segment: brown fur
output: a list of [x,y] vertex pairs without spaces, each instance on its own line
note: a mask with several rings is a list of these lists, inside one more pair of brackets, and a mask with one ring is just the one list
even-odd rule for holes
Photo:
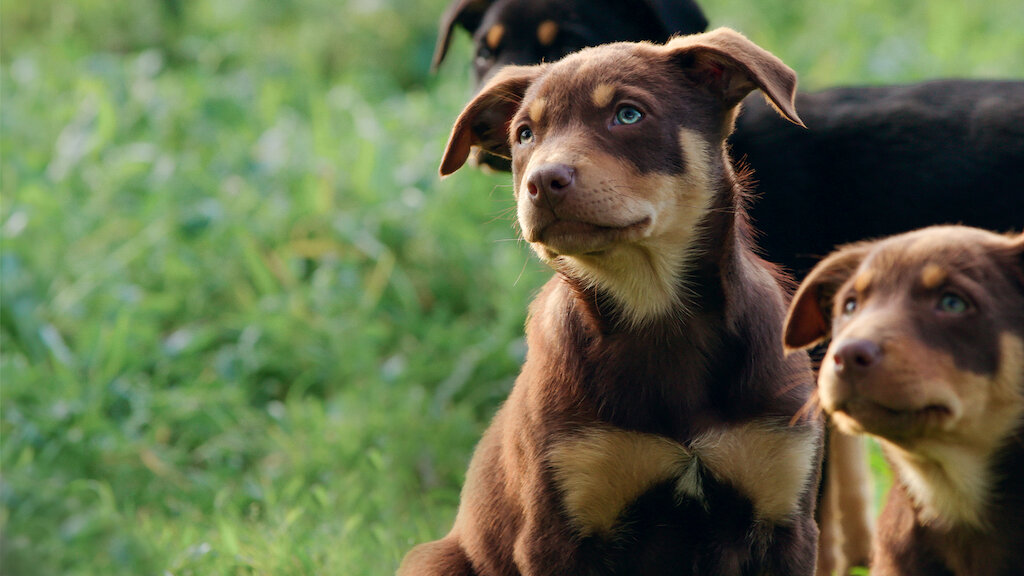
[[1024,563],[1024,432],[1024,235],[1008,237],[965,226],[932,227],[878,241],[850,245],[829,256],[813,270],[794,297],[786,324],[785,341],[789,348],[801,348],[832,337],[819,375],[819,402],[841,429],[878,438],[894,471],[895,483],[879,522],[872,575],[906,575],[1007,576],[1019,573]]
[[[817,533],[813,518],[821,445],[821,422],[798,416],[810,395],[813,378],[806,355],[784,357],[778,344],[786,300],[776,275],[752,252],[745,234],[739,188],[724,149],[737,104],[749,90],[761,89],[787,117],[799,122],[792,104],[796,76],[778,60],[733,31],[721,30],[660,45],[623,43],[585,50],[557,64],[504,69],[471,101],[456,122],[440,170],[444,176],[462,167],[474,145],[511,157],[520,229],[535,252],[557,272],[531,304],[527,329],[528,355],[516,384],[474,452],[454,527],[444,539],[414,548],[398,572],[404,575],[477,574],[481,576],[595,574],[812,575]],[[635,122],[619,122],[624,107],[634,107],[643,116]]]

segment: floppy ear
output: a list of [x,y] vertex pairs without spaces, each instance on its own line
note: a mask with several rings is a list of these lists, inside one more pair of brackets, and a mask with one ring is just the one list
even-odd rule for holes
[[693,34],[705,31],[709,22],[700,8],[693,0],[645,0],[646,4],[651,10],[664,29],[666,38],[678,34]]
[[828,338],[830,334],[833,304],[834,297],[839,287],[854,274],[870,249],[870,244],[862,243],[845,247],[833,253],[819,263],[800,285],[789,307],[783,330],[783,343],[786,350],[791,351],[810,347]]
[[507,66],[501,69],[484,87],[465,108],[455,122],[440,167],[441,177],[450,175],[464,165],[473,146],[478,146],[489,153],[505,158],[510,158],[509,135],[509,124],[530,85],[543,71],[546,65],[530,66]]
[[442,16],[440,21],[437,41],[431,64],[431,71],[436,72],[447,53],[455,26],[460,25],[472,34],[476,31],[485,13],[495,1],[493,0],[453,0]]
[[796,73],[771,53],[761,48],[737,32],[727,28],[719,28],[711,32],[672,39],[666,46],[673,57],[677,58],[685,73],[698,84],[705,86],[721,99],[726,110],[736,106],[751,90],[760,89],[768,101],[783,117],[800,126],[805,126],[797,115],[794,104],[797,82]]

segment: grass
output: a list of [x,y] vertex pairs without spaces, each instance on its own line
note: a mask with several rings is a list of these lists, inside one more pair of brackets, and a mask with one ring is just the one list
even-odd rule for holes
[[[525,351],[520,332],[530,295],[548,274],[514,236],[508,178],[465,171],[441,184],[435,170],[451,122],[469,95],[468,44],[461,36],[439,77],[427,73],[437,19],[446,1],[206,0],[44,0],[3,4],[0,14],[0,157],[0,280],[0,572],[9,575],[390,574],[411,544],[441,536],[451,524],[466,463],[477,438],[513,380]],[[966,14],[959,2],[851,1],[844,4],[730,0],[705,6],[713,23],[736,26],[799,70],[803,87],[907,81],[939,76],[1024,77],[1024,17],[1013,0],[994,0]]]

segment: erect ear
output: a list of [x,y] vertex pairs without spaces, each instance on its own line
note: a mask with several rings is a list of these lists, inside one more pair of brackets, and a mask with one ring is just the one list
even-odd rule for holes
[[485,13],[494,2],[494,0],[453,0],[442,16],[440,21],[437,41],[431,64],[431,71],[436,72],[447,53],[455,26],[460,25],[472,34],[476,31]]
[[692,0],[646,0],[645,4],[649,7],[663,27],[667,37],[677,34],[692,34],[702,32],[706,30],[708,22],[700,7]]
[[440,167],[440,173],[442,177],[452,174],[465,163],[473,146],[478,146],[489,153],[505,158],[510,158],[509,139],[509,124],[530,85],[543,71],[546,65],[529,66],[505,66],[482,89],[465,108],[455,122]]
[[815,267],[800,285],[790,305],[784,325],[783,334],[783,343],[786,350],[791,351],[810,347],[826,339],[831,331],[833,301],[836,293],[840,286],[855,273],[861,262],[870,250],[870,243],[861,243],[844,247],[828,256]]
[[804,126],[796,112],[794,104],[797,82],[796,73],[774,55],[758,46],[736,31],[726,28],[720,28],[707,33],[675,38],[665,46],[678,61],[688,76],[720,97],[726,109],[732,109],[753,89],[760,89],[768,101],[783,117],[800,126]]

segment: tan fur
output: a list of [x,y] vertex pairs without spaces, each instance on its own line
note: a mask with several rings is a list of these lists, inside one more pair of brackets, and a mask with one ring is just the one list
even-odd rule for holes
[[[576,253],[562,254],[553,251],[551,246],[539,243],[529,225],[532,206],[524,193],[519,195],[519,219],[526,239],[542,259],[553,262],[569,274],[610,293],[623,305],[625,322],[634,326],[640,326],[672,310],[686,310],[679,298],[679,282],[685,279],[693,248],[699,241],[698,221],[707,213],[712,198],[710,146],[698,133],[680,130],[679,141],[689,169],[680,177],[638,174],[622,160],[591,153],[589,157],[567,145],[553,144],[549,153],[535,152],[528,167],[555,162],[575,162],[588,179],[579,183],[589,192],[578,195],[582,204],[571,212],[572,217],[607,226],[624,226],[647,219],[650,223],[629,242],[617,242],[599,253],[594,246]],[[562,213],[570,213],[563,204]]]
[[783,524],[797,511],[800,497],[807,489],[806,483],[816,462],[816,450],[820,432],[817,423],[794,427],[772,422],[755,421],[737,427],[711,432],[697,439],[692,445],[692,450],[720,481],[731,484],[752,500],[759,519]]
[[948,271],[936,264],[928,264],[923,269],[921,275],[921,284],[924,289],[933,289],[945,282],[948,276]]
[[870,269],[861,272],[854,281],[854,287],[859,292],[865,292],[869,289],[874,278],[874,271]]
[[549,454],[549,461],[563,496],[565,509],[581,536],[610,533],[619,515],[626,506],[657,483],[683,476],[691,462],[689,450],[665,437],[623,430],[593,427],[580,434],[556,443]]
[[800,498],[807,488],[806,483],[815,464],[819,429],[816,424],[790,428],[781,423],[757,421],[738,426],[710,431],[695,440],[689,449],[665,437],[605,427],[593,427],[555,443],[547,458],[563,496],[565,510],[582,536],[611,533],[620,514],[627,505],[656,484],[674,479],[678,496],[701,499],[704,493],[695,467],[698,460],[718,480],[732,485],[752,501],[759,519],[784,525],[797,512]]
[[542,46],[549,46],[555,42],[559,29],[557,22],[550,20],[546,20],[541,22],[537,29],[537,38]]
[[[905,447],[882,439],[883,446],[890,455],[912,498],[921,510],[922,520],[928,522],[943,520],[983,528],[982,512],[992,480],[987,466],[993,455],[1024,416],[1024,340],[1005,333],[1001,338],[1000,348],[1003,361],[999,371],[992,379],[963,372],[956,380],[944,384],[955,388],[963,407],[956,421],[950,423],[945,431]],[[945,373],[957,373],[950,358],[940,357]]]
[[494,50],[500,45],[505,33],[505,27],[500,24],[496,24],[489,29],[486,34],[485,39],[486,44],[489,49]]
[[608,106],[615,94],[616,88],[612,84],[601,83],[593,91],[591,96],[594,106],[601,108]]
[[540,123],[543,119],[546,108],[547,101],[541,97],[531,102],[529,109],[529,118],[535,123]]
[[873,507],[873,489],[867,449],[864,438],[848,435],[833,429],[829,436],[829,484],[833,486],[835,523],[839,526],[837,544],[840,551],[836,567],[838,574],[845,575],[855,566],[864,566],[868,563],[874,530]]

